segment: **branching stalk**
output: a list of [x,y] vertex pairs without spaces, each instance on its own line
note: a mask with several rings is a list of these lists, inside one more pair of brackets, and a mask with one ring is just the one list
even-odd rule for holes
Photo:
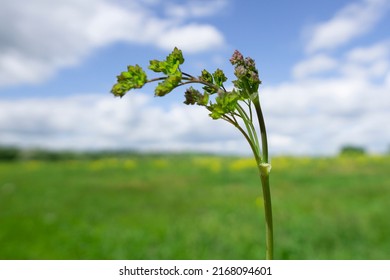
[[261,158],[260,153],[260,151],[258,139],[256,131],[253,125],[253,123],[248,117],[248,116],[244,110],[240,105],[241,104],[237,104],[237,110],[242,119],[243,120],[249,135],[251,140],[256,148],[256,154],[257,154],[259,158]]
[[[266,259],[273,259],[273,231],[272,210],[269,177],[271,166],[269,162],[266,128],[258,94],[258,88],[261,83],[254,60],[248,57],[244,59],[240,52],[235,51],[230,61],[235,68],[235,75],[238,79],[233,82],[234,88],[231,92],[227,92],[223,84],[228,79],[220,68],[211,73],[204,69],[200,76],[195,77],[182,71],[180,65],[185,62],[181,50],[175,47],[171,54],[167,56],[165,60],[150,60],[149,69],[157,73],[162,73],[166,76],[151,79],[147,79],[147,75],[139,65],[128,66],[128,71],[124,71],[117,77],[118,81],[113,87],[111,92],[116,96],[122,97],[128,90],[141,88],[147,83],[160,81],[155,90],[155,96],[163,96],[175,89],[184,85],[193,84],[203,85],[203,93],[191,87],[186,90],[184,103],[188,105],[197,105],[206,107],[210,113],[211,118],[225,120],[237,128],[246,139],[254,155],[259,171],[263,194],[266,228]],[[253,121],[252,103],[255,108],[260,130],[260,140],[257,134]],[[241,101],[248,106],[249,117],[246,110],[240,105]],[[240,127],[240,118],[246,127]]]

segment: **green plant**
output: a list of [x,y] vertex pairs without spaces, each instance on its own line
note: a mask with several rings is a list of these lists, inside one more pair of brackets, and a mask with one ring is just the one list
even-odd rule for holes
[[[163,73],[161,77],[148,79],[146,73],[139,65],[131,66],[117,77],[117,82],[113,87],[111,92],[116,96],[123,97],[129,90],[141,88],[147,83],[158,82],[155,91],[155,96],[164,96],[180,86],[195,84],[202,85],[202,92],[191,86],[185,90],[185,104],[204,106],[209,112],[209,116],[213,119],[221,119],[231,124],[241,132],[249,144],[256,160],[262,186],[266,226],[266,259],[273,259],[273,228],[271,198],[269,176],[271,168],[269,161],[266,129],[259,96],[258,90],[261,83],[254,60],[250,57],[244,58],[242,54],[236,50],[230,60],[235,69],[234,75],[238,78],[233,81],[234,88],[230,91],[226,90],[224,83],[228,80],[222,70],[218,69],[211,73],[204,69],[199,76],[194,76],[182,71],[180,66],[185,62],[181,49],[175,48],[164,60],[150,60],[149,69],[157,73]],[[254,122],[255,114],[257,118],[260,132],[260,139],[257,135]]]

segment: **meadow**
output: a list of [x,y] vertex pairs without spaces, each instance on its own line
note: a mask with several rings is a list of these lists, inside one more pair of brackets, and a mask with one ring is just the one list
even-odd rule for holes
[[[260,183],[254,161],[248,158],[195,155],[136,155],[123,158],[110,157],[91,160],[31,161],[0,162],[0,259],[264,259],[265,232]],[[271,183],[274,215],[275,239],[275,259],[390,259],[390,156],[357,156],[352,157],[316,158],[300,158],[278,157],[272,159]]]

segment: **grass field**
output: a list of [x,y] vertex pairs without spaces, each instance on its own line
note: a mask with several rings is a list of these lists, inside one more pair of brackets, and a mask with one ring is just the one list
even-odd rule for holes
[[[37,161],[27,161],[0,163],[0,259],[264,259],[264,223],[260,183],[255,165],[251,159],[226,157],[172,155],[168,156],[138,156],[122,159],[109,158],[94,160],[82,160],[51,162]],[[390,259],[390,157],[291,158],[279,157],[272,160],[271,184],[273,200],[275,232],[275,258],[280,259]]]

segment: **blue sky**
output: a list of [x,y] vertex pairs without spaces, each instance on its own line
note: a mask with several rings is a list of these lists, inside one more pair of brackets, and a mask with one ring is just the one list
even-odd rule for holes
[[0,144],[57,149],[107,149],[126,148],[148,151],[153,150],[176,151],[191,150],[227,153],[250,154],[249,148],[237,131],[224,122],[211,120],[202,108],[184,106],[182,92],[176,91],[163,98],[154,98],[150,86],[128,95],[122,99],[113,98],[109,92],[117,74],[129,64],[139,64],[146,67],[150,59],[164,57],[176,45],[183,50],[186,60],[184,68],[186,72],[197,74],[204,68],[212,70],[221,67],[231,76],[232,70],[228,60],[235,49],[255,59],[263,82],[261,89],[262,101],[268,126],[271,154],[333,155],[345,144],[362,146],[374,153],[387,152],[390,144],[390,131],[388,123],[390,116],[390,0],[285,1],[194,0],[190,1],[156,0],[84,0],[64,0],[58,1],[34,0],[20,6],[17,1],[3,0],[0,13]]

